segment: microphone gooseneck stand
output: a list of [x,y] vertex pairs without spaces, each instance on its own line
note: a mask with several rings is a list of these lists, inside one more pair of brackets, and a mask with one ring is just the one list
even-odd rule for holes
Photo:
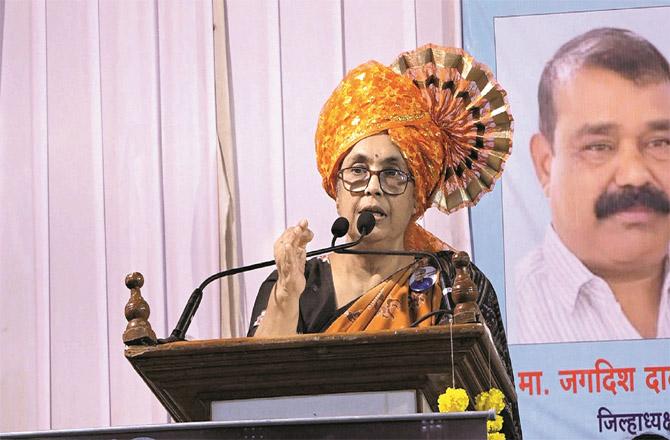
[[[213,281],[225,277],[277,264],[275,260],[269,260],[263,262],[222,271],[211,276],[206,279],[194,290],[189,298],[176,326],[168,338],[158,339],[158,344],[162,344],[185,340],[185,336],[189,326],[201,302],[204,288]],[[343,244],[336,246],[332,246],[306,253],[306,257],[310,257],[330,252],[348,249],[359,244],[364,237],[371,232],[374,227],[375,222],[373,214],[366,213],[360,216],[357,223],[357,227],[361,235],[359,239],[353,242]],[[330,231],[334,234],[333,245],[337,238],[346,234],[349,226],[349,222],[346,218],[340,217],[334,223]]]

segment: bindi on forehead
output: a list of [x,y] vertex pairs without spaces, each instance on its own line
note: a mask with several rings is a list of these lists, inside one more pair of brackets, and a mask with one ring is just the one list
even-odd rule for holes
[[400,164],[404,163],[404,159],[400,155],[385,156],[380,153],[376,152],[371,155],[360,153],[356,153],[352,155],[347,156],[345,161],[348,163],[354,163],[359,162],[363,163],[376,162],[380,162],[386,164]]

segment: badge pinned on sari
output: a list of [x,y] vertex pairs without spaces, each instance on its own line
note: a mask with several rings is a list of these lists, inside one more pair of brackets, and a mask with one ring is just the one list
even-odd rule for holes
[[[441,298],[441,290],[435,268],[417,263],[413,263],[408,266],[402,268],[386,279],[363,294],[349,306],[350,307],[326,329],[324,333],[352,332],[407,328],[418,319],[427,314],[440,308]],[[428,327],[434,324],[434,318],[422,321],[418,327]]]

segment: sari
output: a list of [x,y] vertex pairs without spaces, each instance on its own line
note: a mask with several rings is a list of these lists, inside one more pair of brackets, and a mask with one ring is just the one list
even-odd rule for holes
[[[337,307],[331,268],[328,259],[316,257],[307,261],[305,269],[306,286],[299,300],[299,316],[296,328],[297,333],[329,333],[384,330],[409,327],[414,321],[433,311],[446,308],[448,299],[443,298],[438,282],[429,289],[418,293],[411,289],[408,282],[411,274],[425,262],[416,262],[401,268],[385,280],[342,307]],[[478,303],[483,321],[489,330],[494,344],[510,379],[514,384],[514,377],[504,328],[496,294],[489,280],[472,262],[469,275],[479,290]],[[253,336],[262,318],[278,276],[275,270],[262,284],[255,302],[247,336]],[[522,439],[517,405],[509,402],[501,414],[503,418],[503,432],[507,439]],[[451,259],[453,252],[445,251],[437,253],[446,272],[447,283],[452,284],[456,275],[456,269]],[[437,325],[434,317],[421,322],[418,327]]]

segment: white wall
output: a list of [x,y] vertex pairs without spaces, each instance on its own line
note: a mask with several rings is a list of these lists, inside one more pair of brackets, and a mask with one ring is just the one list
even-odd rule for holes
[[[233,100],[233,119],[237,160],[239,201],[238,210],[243,263],[272,259],[272,244],[285,228],[307,217],[316,237],[307,250],[328,246],[331,240],[330,227],[336,216],[334,204],[322,189],[314,155],[314,132],[321,107],[347,71],[372,58],[388,65],[402,52],[429,42],[460,46],[460,3],[449,0],[292,0],[288,1],[244,0],[228,0],[226,4],[229,36],[230,76]],[[425,218],[426,227],[459,249],[470,250],[467,210],[448,217],[430,209]],[[246,315],[250,313],[258,286],[271,270],[253,272],[244,276]]]
[[[13,1],[5,3],[0,99],[0,197],[3,213],[0,223],[0,431],[103,426],[167,421],[166,413],[123,356],[122,334],[126,324],[122,311],[130,295],[123,283],[126,272],[141,271],[146,279],[144,294],[152,309],[151,323],[161,337],[173,326],[191,290],[205,275],[218,269],[219,250],[216,181],[216,149],[211,2],[203,1],[158,2],[150,1]],[[189,333],[204,339],[220,335],[217,289],[213,285]]]
[[[138,1],[12,0],[5,2],[0,91],[0,359],[0,431],[31,430],[166,422],[166,413],[123,356],[124,307],[129,295],[122,281],[127,272],[141,271],[146,279],[143,294],[153,309],[150,321],[159,336],[168,335],[193,287],[219,267],[215,113],[211,0]],[[448,0],[250,0],[226,1],[235,163],[239,178],[236,196],[242,264],[271,258],[272,242],[286,226],[306,216],[316,234],[312,248],[328,245],[335,206],[322,191],[314,159],[313,135],[320,107],[346,71],[371,58],[388,64],[401,52],[427,42],[461,44],[459,3]],[[456,246],[468,250],[467,213],[449,217],[429,213],[424,222],[434,232]],[[195,338],[219,337],[218,286],[211,285],[189,332]],[[265,271],[244,277],[245,321]]]

